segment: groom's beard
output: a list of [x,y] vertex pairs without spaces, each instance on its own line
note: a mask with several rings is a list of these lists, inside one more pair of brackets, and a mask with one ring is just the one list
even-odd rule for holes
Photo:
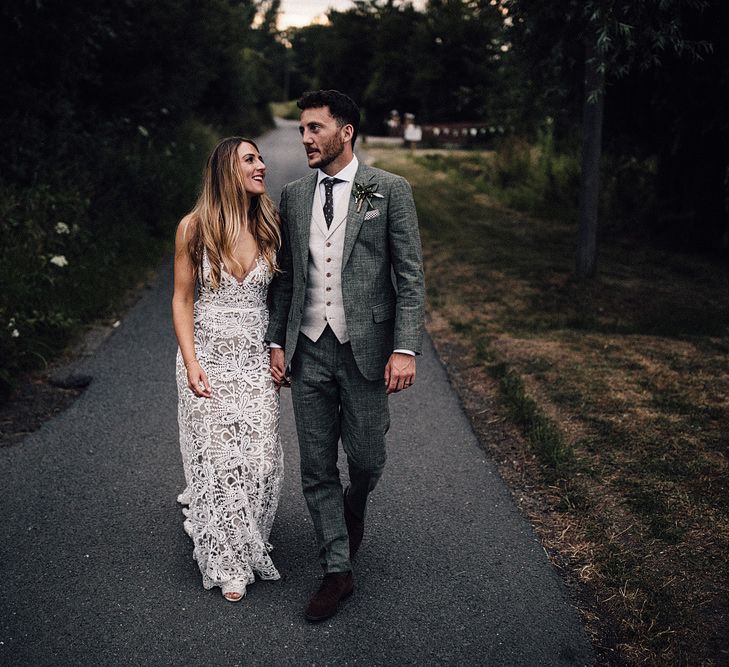
[[311,166],[313,168],[323,169],[334,161],[343,153],[345,145],[339,136],[335,136],[326,143],[318,147],[320,155],[319,161]]

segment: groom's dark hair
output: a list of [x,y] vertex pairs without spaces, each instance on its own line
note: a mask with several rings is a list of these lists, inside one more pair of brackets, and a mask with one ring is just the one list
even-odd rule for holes
[[331,115],[336,121],[339,127],[349,124],[353,126],[352,146],[353,148],[358,134],[360,119],[360,112],[358,107],[354,101],[347,95],[336,90],[319,90],[304,93],[297,103],[298,108],[302,110],[313,108],[317,108],[328,107]]

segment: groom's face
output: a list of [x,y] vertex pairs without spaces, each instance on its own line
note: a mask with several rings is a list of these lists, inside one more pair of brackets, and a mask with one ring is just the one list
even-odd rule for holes
[[341,155],[345,149],[345,143],[351,136],[350,125],[338,127],[336,120],[331,114],[328,107],[306,109],[302,111],[299,129],[306,152],[309,167],[323,169]]

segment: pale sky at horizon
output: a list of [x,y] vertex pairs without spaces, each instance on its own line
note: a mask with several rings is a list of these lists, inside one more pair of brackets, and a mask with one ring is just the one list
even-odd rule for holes
[[[317,18],[324,18],[328,9],[333,8],[344,11],[353,6],[352,0],[282,0],[278,24],[279,29],[283,29],[294,26],[298,27],[308,25]],[[420,7],[425,4],[424,0],[414,0],[413,3],[416,7]]]
[[302,26],[310,24],[316,18],[325,15],[326,11],[331,7],[341,10],[346,10],[352,6],[351,0],[282,0],[281,5],[281,13],[279,17],[278,25],[281,30],[292,26]]

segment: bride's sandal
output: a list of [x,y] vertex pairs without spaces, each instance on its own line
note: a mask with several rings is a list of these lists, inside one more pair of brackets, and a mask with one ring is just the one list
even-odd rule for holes
[[224,583],[221,587],[222,594],[225,599],[233,603],[238,602],[245,596],[246,590],[246,585],[239,580],[231,580]]

